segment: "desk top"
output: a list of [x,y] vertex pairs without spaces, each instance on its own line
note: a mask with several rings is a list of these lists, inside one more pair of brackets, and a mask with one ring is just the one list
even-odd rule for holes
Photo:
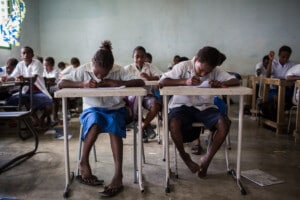
[[64,88],[59,90],[54,93],[55,98],[72,97],[95,97],[114,96],[144,96],[148,93],[147,92],[144,88],[140,87],[128,87],[119,89],[115,89],[111,88],[107,87],[109,88]]
[[160,89],[160,94],[163,95],[252,95],[252,89],[247,87],[241,86],[232,87],[224,88],[200,88],[196,86],[167,86]]

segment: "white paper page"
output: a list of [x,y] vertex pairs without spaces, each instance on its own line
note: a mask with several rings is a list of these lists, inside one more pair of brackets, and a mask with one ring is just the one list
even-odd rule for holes
[[199,85],[195,87],[202,88],[210,88],[211,87],[209,83],[209,81],[204,81]]

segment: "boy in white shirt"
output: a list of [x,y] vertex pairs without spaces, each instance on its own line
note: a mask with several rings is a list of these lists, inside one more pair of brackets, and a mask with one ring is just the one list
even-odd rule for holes
[[[145,61],[146,55],[146,51],[144,47],[140,46],[139,46],[134,49],[133,54],[134,63],[131,64],[124,67],[128,74],[132,75],[137,79],[141,78],[148,81],[156,80],[158,81],[162,73],[160,70],[149,63]],[[153,139],[157,136],[153,129],[150,123],[157,115],[160,110],[161,112],[162,106],[162,100],[155,96],[154,91],[151,86],[147,86],[147,96],[144,97],[142,103],[143,107],[149,111],[146,115],[145,119],[143,121],[142,129],[144,134],[143,135],[143,141],[146,142],[148,141],[148,138]],[[132,99],[132,97],[128,97],[128,99]],[[136,113],[136,111],[133,112]]]
[[[43,76],[43,67],[41,63],[37,59],[33,59],[34,53],[31,47],[26,46],[26,47],[21,48],[21,56],[23,60],[19,62],[8,80],[22,80],[28,77],[34,77],[33,94],[33,112],[32,116],[33,120],[33,124],[36,126],[40,126],[41,128],[45,128],[45,119],[50,115],[47,113],[51,113],[52,109],[52,98],[46,88]],[[22,98],[22,105],[29,105],[30,103],[29,92],[28,87],[24,87],[22,93],[23,93]],[[12,105],[17,106],[19,102],[19,94],[11,96],[7,102],[8,105]],[[36,112],[39,110],[44,110],[41,116],[39,119]]]
[[[231,123],[227,116],[222,115],[221,113],[213,103],[213,97],[211,96],[197,95],[193,96],[173,95],[169,102],[169,129],[171,133],[171,136],[181,157],[192,173],[197,173],[200,178],[205,177],[207,174],[208,167],[213,157],[227,136]],[[217,87],[239,85],[240,81],[217,66],[220,62],[221,57],[224,57],[224,54],[220,53],[215,47],[203,47],[192,60],[181,62],[174,66],[171,71],[164,73],[159,81],[160,87],[167,86],[185,86],[198,85],[205,81],[208,81],[211,87]],[[214,132],[213,140],[211,146],[207,151],[206,155],[201,158],[201,163],[199,165],[193,161],[188,153],[186,153],[184,148],[183,143],[192,141],[199,137],[199,133],[193,132],[192,123],[195,122],[201,122],[209,129]]]
[[[59,89],[57,85],[58,81],[59,69],[55,67],[55,61],[53,57],[46,57],[44,60],[44,69],[43,76],[45,80],[45,83],[49,93],[50,93],[52,97],[54,96],[54,92],[58,90]],[[53,100],[53,106],[52,113],[53,117],[52,126],[56,125],[59,121],[58,116],[59,103],[59,99],[55,98]]]

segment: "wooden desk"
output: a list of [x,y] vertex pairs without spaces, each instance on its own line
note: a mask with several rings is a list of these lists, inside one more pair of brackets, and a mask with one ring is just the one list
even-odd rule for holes
[[253,115],[257,115],[259,111],[257,109],[257,98],[260,97],[259,91],[256,90],[260,88],[257,88],[257,84],[263,84],[264,79],[263,77],[259,77],[253,76],[249,78],[251,83],[250,84],[253,91],[252,95],[251,104],[251,108],[250,113],[251,111],[253,117]]
[[263,102],[269,101],[268,100],[268,96],[270,88],[269,86],[272,85],[278,86],[278,91],[277,110],[277,118],[275,122],[268,119],[261,118],[261,122],[276,129],[276,134],[282,134],[287,132],[287,125],[285,122],[285,110],[284,112],[285,102],[286,86],[292,86],[294,85],[294,81],[284,80],[286,79],[268,78],[264,78],[263,81],[264,86],[263,89]]
[[201,88],[190,86],[171,86],[160,89],[160,94],[163,95],[164,115],[164,136],[166,156],[166,189],[165,187],[166,192],[170,192],[169,183],[169,176],[170,178],[169,170],[170,166],[169,161],[169,143],[167,142],[169,138],[168,121],[168,104],[167,100],[169,95],[239,95],[239,111],[238,132],[237,155],[237,167],[236,172],[237,170],[236,177],[237,183],[243,195],[245,192],[240,181],[240,161],[241,157],[242,137],[243,114],[243,110],[244,96],[252,94],[252,89],[243,86],[224,88]]
[[109,89],[87,88],[65,88],[55,92],[54,96],[57,98],[62,98],[62,103],[63,125],[64,138],[65,156],[65,176],[66,182],[64,194],[64,198],[69,196],[69,188],[71,179],[70,178],[69,155],[69,150],[67,134],[67,98],[76,97],[96,97],[119,96],[138,96],[138,136],[139,134],[138,141],[138,180],[140,189],[143,193],[144,189],[142,179],[142,139],[141,125],[142,121],[142,114],[141,97],[146,95],[146,89],[139,87],[128,87],[126,88],[113,90],[108,88]]
[[[299,107],[300,103],[299,99],[300,101],[300,92],[298,92],[297,110],[296,117],[296,126],[294,131],[294,135],[296,139],[299,139],[300,137],[300,109]],[[298,89],[299,91],[300,87],[300,80],[297,80],[295,83],[295,87],[299,88]]]

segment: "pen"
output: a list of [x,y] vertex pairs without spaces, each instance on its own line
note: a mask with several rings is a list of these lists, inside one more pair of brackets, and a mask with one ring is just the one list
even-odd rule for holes
[[93,81],[94,79],[90,73],[91,72],[87,71],[88,74]]

